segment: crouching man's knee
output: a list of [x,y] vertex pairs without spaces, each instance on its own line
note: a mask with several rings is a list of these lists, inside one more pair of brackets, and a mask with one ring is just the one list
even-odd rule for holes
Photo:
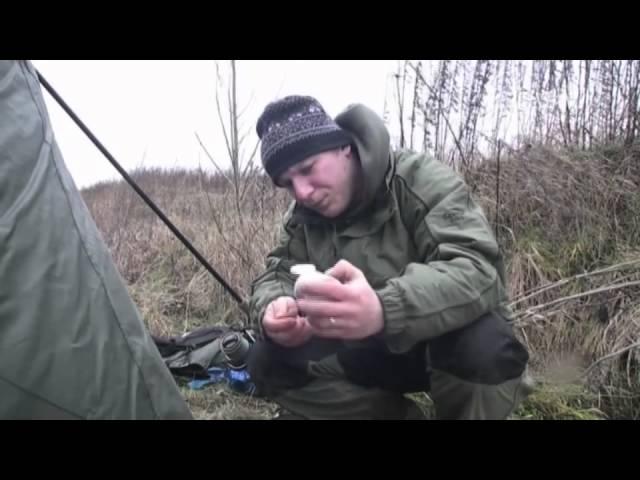
[[433,368],[447,373],[469,382],[491,385],[496,385],[520,377],[525,371],[529,358],[528,352],[524,346],[515,336],[511,327],[502,316],[496,313],[488,313],[466,327],[443,336],[429,343],[429,354]]
[[437,417],[443,419],[504,419],[508,417],[527,394],[524,382],[529,355],[525,347],[518,340],[504,318],[492,313],[482,317],[467,327],[440,337],[429,344],[429,353],[432,369],[432,384],[431,395],[435,404]]

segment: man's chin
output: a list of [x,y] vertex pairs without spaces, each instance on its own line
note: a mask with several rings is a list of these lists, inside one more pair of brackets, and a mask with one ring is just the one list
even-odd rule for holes
[[327,208],[326,209],[320,210],[316,210],[316,212],[323,216],[323,217],[331,219],[335,218],[339,216],[340,212],[336,212],[335,209]]
[[310,207],[309,205],[308,209],[313,211],[318,214],[326,218],[335,218],[339,216],[340,212],[337,212],[335,208],[331,208],[331,206],[325,207],[323,208],[322,206],[318,207]]
[[306,206],[305,208],[317,214],[326,218],[333,218],[329,209],[317,208]]

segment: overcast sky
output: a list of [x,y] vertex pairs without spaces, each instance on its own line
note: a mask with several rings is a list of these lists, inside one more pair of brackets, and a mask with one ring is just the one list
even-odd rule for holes
[[[223,165],[228,165],[224,141],[219,125],[215,104],[216,72],[214,61],[125,61],[33,60],[33,64],[123,167],[128,171],[139,166],[151,166],[197,168],[199,164],[208,169],[213,168],[196,139],[196,132],[211,154]],[[363,102],[382,115],[387,86],[394,86],[389,79],[397,66],[397,60],[359,61],[261,61],[237,61],[239,107],[246,108],[240,123],[241,133],[248,132],[247,150],[256,144],[255,123],[263,107],[272,100],[290,94],[315,95],[332,117],[350,103]],[[79,188],[107,179],[119,178],[118,172],[58,105],[52,97],[43,89],[56,137],[67,165]],[[230,62],[220,61],[222,68]]]

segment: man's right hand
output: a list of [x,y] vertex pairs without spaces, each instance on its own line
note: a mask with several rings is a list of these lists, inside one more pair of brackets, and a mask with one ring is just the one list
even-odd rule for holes
[[296,347],[308,341],[312,335],[312,328],[304,317],[300,317],[296,302],[293,297],[279,297],[268,305],[265,311],[262,322],[264,332],[275,342],[286,347]]

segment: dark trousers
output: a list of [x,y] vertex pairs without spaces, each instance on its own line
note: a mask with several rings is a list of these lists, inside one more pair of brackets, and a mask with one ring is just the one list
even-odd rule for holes
[[408,352],[400,355],[391,354],[376,340],[359,344],[314,339],[302,348],[289,349],[278,346],[269,341],[259,341],[253,348],[249,368],[254,382],[265,395],[302,418],[406,418],[409,411],[415,410],[404,394],[423,391],[429,393],[435,404],[437,417],[442,419],[505,418],[510,415],[526,392],[523,383],[528,357],[527,351],[517,339],[505,319],[496,313],[490,313],[478,319],[467,326],[427,342],[421,342]]

